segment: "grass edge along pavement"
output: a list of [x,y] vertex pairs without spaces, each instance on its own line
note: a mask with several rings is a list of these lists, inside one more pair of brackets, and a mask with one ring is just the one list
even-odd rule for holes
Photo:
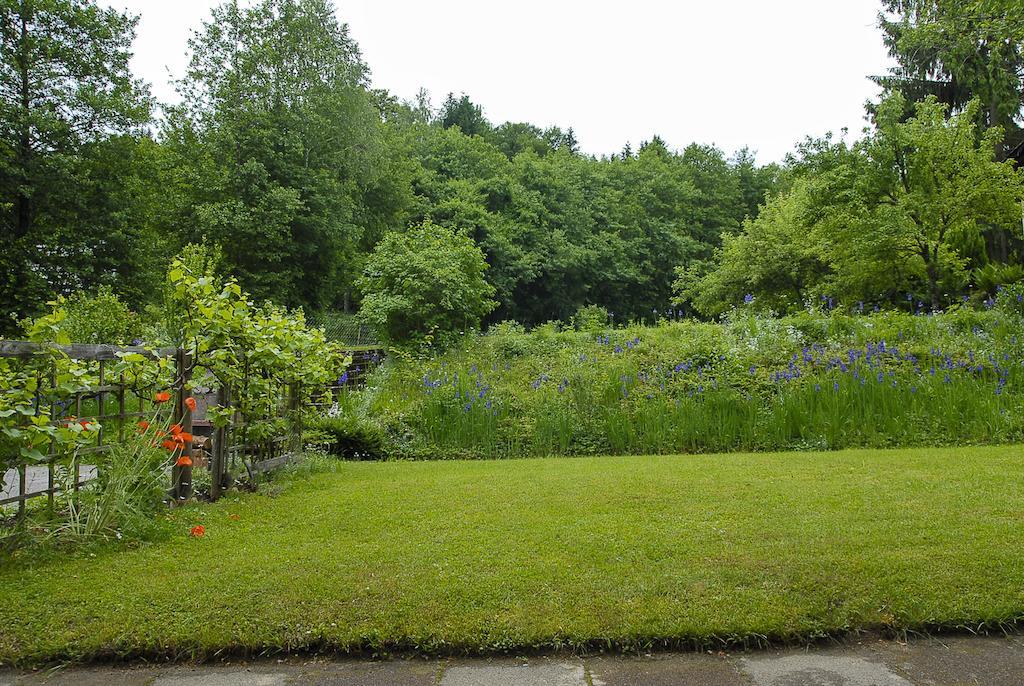
[[[331,470],[299,478],[274,497],[252,494],[176,511],[173,539],[131,550],[11,565],[0,571],[0,665],[138,658],[186,659],[292,651],[480,653],[538,649],[624,649],[742,645],[812,639],[861,631],[893,632],[1012,627],[1024,617],[1023,446],[998,447],[807,453],[335,464]],[[201,522],[207,535],[193,539],[187,532]]]

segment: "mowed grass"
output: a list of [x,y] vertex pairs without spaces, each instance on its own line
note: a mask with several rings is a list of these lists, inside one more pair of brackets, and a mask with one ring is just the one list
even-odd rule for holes
[[[118,657],[211,657],[219,653],[311,649],[447,652],[563,647],[646,647],[807,638],[859,629],[925,629],[1008,625],[1024,617],[1024,449],[1016,447],[771,454],[542,459],[482,462],[348,463],[290,484],[279,496],[249,495],[176,512],[178,534],[170,541],[134,549],[0,570],[0,662],[16,663]],[[207,536],[190,539],[188,529],[204,523]]]

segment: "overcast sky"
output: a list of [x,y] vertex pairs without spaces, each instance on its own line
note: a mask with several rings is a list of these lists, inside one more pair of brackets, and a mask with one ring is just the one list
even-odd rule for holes
[[[866,75],[883,73],[889,63],[875,22],[879,0],[720,0],[709,2],[531,0],[497,3],[478,0],[337,0],[339,18],[348,24],[370,67],[374,85],[409,100],[421,86],[430,90],[436,107],[448,92],[468,93],[494,124],[508,120],[574,128],[583,151],[599,155],[619,151],[628,140],[634,147],[658,133],[675,149],[692,142],[714,143],[729,153],[749,144],[762,163],[780,159],[803,137],[848,128],[855,135],[864,127],[863,103],[879,94]],[[186,40],[218,0],[99,0],[105,4],[141,14],[134,65],[137,74],[152,84],[154,94],[164,102],[175,99],[168,75],[181,76],[185,66]]]

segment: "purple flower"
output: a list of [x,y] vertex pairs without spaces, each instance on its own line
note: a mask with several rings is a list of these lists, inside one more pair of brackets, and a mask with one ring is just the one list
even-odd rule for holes
[[754,295],[749,293],[745,295],[743,300],[745,305],[746,304],[751,304],[754,300]]

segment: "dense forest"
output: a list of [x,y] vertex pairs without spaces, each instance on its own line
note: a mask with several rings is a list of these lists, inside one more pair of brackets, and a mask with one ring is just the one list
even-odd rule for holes
[[1024,157],[1024,5],[1016,0],[883,0],[878,22],[894,64],[888,74],[874,75],[881,97],[866,106],[870,125],[861,137],[808,138],[780,164],[758,165],[750,149],[728,152],[696,142],[677,149],[653,133],[647,143],[597,157],[581,153],[573,130],[487,120],[484,107],[464,94],[450,94],[435,107],[425,91],[409,102],[370,86],[370,70],[330,0],[263,0],[246,9],[225,1],[192,36],[189,69],[178,83],[181,105],[158,104],[129,68],[136,18],[81,0],[0,0],[0,266],[1,333],[10,333],[55,295],[109,288],[134,309],[152,304],[171,258],[189,243],[210,245],[251,296],[311,312],[356,311],[371,294],[386,319],[396,300],[369,292],[403,280],[385,278],[391,254],[424,271],[477,249],[485,263],[471,318],[489,323],[512,319],[527,325],[569,318],[586,306],[603,306],[620,322],[666,315],[714,317],[745,300],[781,313],[810,306],[856,310],[871,307],[938,310],[968,299],[982,302],[1003,285],[1024,280],[1024,175],[1015,167]]

